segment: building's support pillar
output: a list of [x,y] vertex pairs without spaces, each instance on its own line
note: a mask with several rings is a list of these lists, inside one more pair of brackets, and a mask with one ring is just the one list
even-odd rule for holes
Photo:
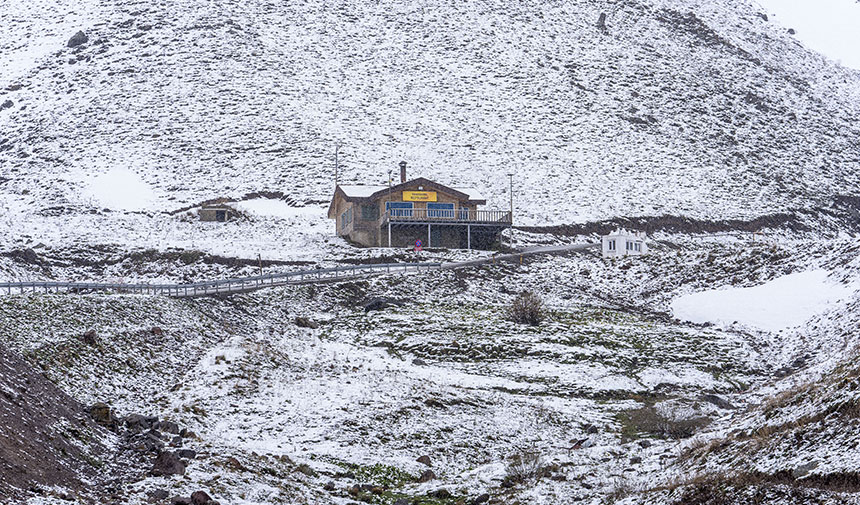
[[427,228],[427,234],[428,232],[427,239],[427,247],[430,248],[431,246],[431,225],[432,224],[428,223]]
[[471,250],[471,225],[469,224],[467,224],[467,249],[470,250]]
[[391,224],[390,219],[387,226],[388,228],[388,248],[391,248]]

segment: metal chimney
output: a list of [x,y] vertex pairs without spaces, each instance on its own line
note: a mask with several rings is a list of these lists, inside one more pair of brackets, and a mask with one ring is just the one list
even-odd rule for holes
[[407,163],[405,161],[401,161],[399,165],[400,167],[400,177],[401,183],[405,183],[406,181],[406,167]]

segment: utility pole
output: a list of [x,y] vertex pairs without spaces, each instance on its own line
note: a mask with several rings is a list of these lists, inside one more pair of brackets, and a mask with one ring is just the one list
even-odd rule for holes
[[339,182],[339,164],[338,155],[339,153],[340,143],[336,143],[335,158],[335,187],[337,187]]
[[392,170],[389,169],[388,174],[388,203],[385,210],[387,215],[388,241],[388,248],[391,248],[391,209],[390,211],[391,193],[392,186],[391,184],[392,180],[391,178]]
[[513,209],[514,211],[513,202],[513,187],[512,182],[514,173],[508,173],[507,175],[509,178],[510,215],[511,223],[511,248],[513,248],[514,243],[513,220]]

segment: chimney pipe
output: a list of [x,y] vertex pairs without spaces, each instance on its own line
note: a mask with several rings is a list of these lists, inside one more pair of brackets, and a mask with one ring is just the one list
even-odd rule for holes
[[407,163],[405,161],[401,161],[399,165],[400,167],[400,177],[401,183],[405,183],[406,181],[406,167]]

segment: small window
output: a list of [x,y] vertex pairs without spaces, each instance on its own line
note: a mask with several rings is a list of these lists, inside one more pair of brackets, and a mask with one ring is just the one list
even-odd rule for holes
[[342,227],[344,227],[351,223],[352,219],[352,209],[351,207],[345,211],[342,215],[341,217],[341,221]]
[[612,240],[610,240],[608,244],[609,248],[610,251],[614,251],[616,248],[616,243],[614,239]]
[[378,206],[374,205],[361,205],[361,216],[363,220],[377,220],[379,217],[379,210]]

